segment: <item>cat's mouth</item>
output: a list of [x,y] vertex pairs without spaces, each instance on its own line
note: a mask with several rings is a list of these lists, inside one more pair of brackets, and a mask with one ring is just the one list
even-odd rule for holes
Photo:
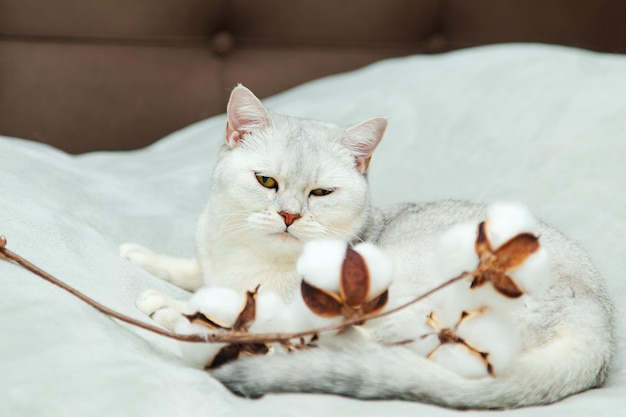
[[274,236],[276,236],[279,240],[284,242],[295,241],[299,240],[299,238],[295,236],[287,230],[284,231],[275,233]]

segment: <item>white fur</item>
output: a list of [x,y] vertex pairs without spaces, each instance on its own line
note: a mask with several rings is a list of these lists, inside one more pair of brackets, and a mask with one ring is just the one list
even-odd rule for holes
[[[296,119],[261,111],[257,118],[265,124],[264,128],[239,131],[242,138],[234,147],[227,143],[221,153],[213,177],[213,185],[208,205],[199,222],[197,238],[198,252],[205,284],[227,286],[244,291],[261,283],[261,288],[273,290],[289,301],[299,286],[300,278],[295,269],[295,264],[305,242],[322,237],[332,237],[347,241],[357,240],[369,215],[369,193],[366,178],[355,169],[357,155],[338,141],[338,137],[356,139],[342,128],[328,124]],[[240,86],[233,91],[231,102],[253,101],[250,91]],[[380,140],[369,136],[379,130],[362,132],[356,124],[360,140],[367,142],[366,149],[370,149]],[[265,188],[258,183],[256,174],[274,178],[278,184],[278,190]],[[295,213],[302,216],[287,228],[280,211]],[[334,190],[325,197],[310,195],[311,191],[318,188]],[[248,114],[247,119],[254,118]]]
[[[208,205],[200,219],[197,234],[198,259],[206,286],[226,286],[241,292],[261,285],[262,289],[274,291],[296,308],[300,277],[295,264],[305,242],[325,236],[353,242],[370,239],[385,251],[394,264],[394,279],[390,289],[390,307],[408,300],[451,277],[439,275],[433,265],[441,258],[433,250],[445,231],[457,223],[482,221],[488,216],[485,207],[458,202],[398,206],[381,211],[370,207],[366,175],[369,159],[383,134],[385,119],[373,119],[345,128],[326,123],[288,117],[268,112],[248,90],[240,86],[231,95],[225,143],[215,170]],[[384,346],[374,343],[342,343],[335,347],[305,350],[294,355],[278,355],[245,359],[217,369],[212,373],[234,391],[249,396],[281,391],[326,392],[363,398],[395,398],[422,401],[458,408],[497,408],[549,403],[604,382],[614,346],[612,308],[605,293],[602,280],[584,252],[550,227],[525,220],[507,228],[507,217],[491,211],[491,227],[505,232],[490,237],[496,247],[521,230],[540,233],[541,241],[552,258],[549,287],[525,297],[516,308],[502,306],[516,322],[520,333],[520,350],[503,373],[470,381],[429,361],[409,346]],[[370,338],[382,344],[405,341],[411,319],[422,318],[433,308],[432,299],[384,319],[367,321]],[[544,272],[542,259],[528,265],[530,277],[524,281],[530,288],[541,287],[532,275]],[[178,281],[175,264],[157,256],[160,270],[166,270],[167,280]],[[472,258],[465,254],[444,275],[471,266]],[[256,174],[276,179],[279,189],[262,187],[256,179]],[[279,212],[297,213],[300,217],[288,227]],[[310,195],[310,191],[320,188],[334,191],[323,198]],[[494,294],[482,294],[472,290],[481,304]],[[480,291],[494,291],[486,284]],[[494,344],[494,350],[508,350]]]

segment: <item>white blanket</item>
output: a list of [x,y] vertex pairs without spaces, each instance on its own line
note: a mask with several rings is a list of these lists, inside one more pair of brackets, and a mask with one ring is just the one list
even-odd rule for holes
[[[618,335],[624,334],[626,322],[621,304],[626,296],[624,241],[626,226],[626,56],[600,54],[574,49],[536,45],[499,45],[434,56],[414,56],[383,61],[360,70],[314,81],[265,101],[275,111],[347,124],[376,115],[389,116],[388,132],[372,161],[370,175],[374,204],[454,198],[488,202],[505,199],[522,201],[539,217],[550,222],[587,248],[608,282],[610,292],[619,309]],[[10,248],[102,303],[120,312],[147,321],[135,308],[134,299],[143,289],[158,288],[181,298],[185,293],[141,271],[118,256],[119,243],[136,241],[165,254],[193,256],[194,223],[202,209],[217,149],[223,141],[224,115],[195,124],[139,151],[71,156],[47,146],[18,139],[0,138],[0,234],[6,236]],[[475,415],[416,403],[355,400],[341,397],[303,394],[268,395],[258,401],[235,397],[205,372],[184,365],[174,341],[117,322],[43,280],[9,263],[0,262],[0,416],[180,416],[265,415],[280,416]],[[598,416],[623,414],[626,391],[626,351],[621,344],[607,385],[549,406],[510,412],[520,416]]]

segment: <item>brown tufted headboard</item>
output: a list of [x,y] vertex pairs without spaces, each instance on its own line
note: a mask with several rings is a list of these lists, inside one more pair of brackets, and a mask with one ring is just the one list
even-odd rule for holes
[[42,141],[71,152],[128,149],[144,146],[190,123],[223,112],[229,91],[238,82],[242,82],[264,97],[321,76],[354,69],[380,59],[416,53],[436,53],[464,47],[501,42],[548,42],[604,51],[626,53],[626,1],[617,0],[318,0],[0,0],[0,134]]

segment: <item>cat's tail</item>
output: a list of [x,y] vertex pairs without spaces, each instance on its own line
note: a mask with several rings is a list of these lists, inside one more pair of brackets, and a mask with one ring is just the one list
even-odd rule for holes
[[268,392],[309,392],[330,393],[365,399],[400,399],[426,402],[454,408],[508,408],[552,403],[572,394],[600,385],[605,381],[612,352],[609,334],[599,334],[602,330],[587,332],[584,325],[579,329],[561,329],[548,343],[522,352],[508,369],[500,375],[478,379],[466,379],[420,356],[404,346],[386,347],[377,345],[347,346],[341,351],[318,348],[287,355],[278,355],[245,359],[214,370],[213,374],[234,392],[247,397],[257,397]]

